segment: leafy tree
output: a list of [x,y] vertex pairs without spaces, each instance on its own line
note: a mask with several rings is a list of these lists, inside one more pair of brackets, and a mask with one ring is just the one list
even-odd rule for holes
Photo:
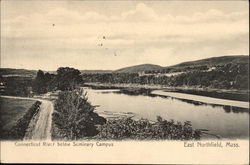
[[208,77],[203,76],[201,79],[201,86],[205,87],[209,86],[209,81]]
[[44,79],[46,83],[46,84],[50,82],[53,77],[51,74],[47,72],[47,73],[44,74]]
[[57,85],[58,89],[65,91],[66,90],[71,90],[76,88],[81,81],[82,80],[80,74],[82,73],[78,70],[73,68],[65,67],[62,67],[58,68],[56,77]]
[[95,107],[91,105],[88,101],[86,94],[83,90],[79,89],[76,89],[72,91],[68,91],[60,92],[59,96],[55,103],[55,111],[53,114],[53,121],[55,125],[58,129],[56,136],[61,138],[65,138],[69,140],[74,140],[79,139],[86,136],[93,136],[97,134],[98,132],[96,128],[97,123],[98,124],[100,125],[105,123],[106,119],[97,115],[94,111]]
[[247,75],[237,75],[236,78],[235,83],[235,87],[241,89],[248,89],[249,87],[249,79]]
[[41,94],[46,93],[46,81],[44,73],[42,70],[38,70],[37,75],[33,83],[33,91],[36,93]]

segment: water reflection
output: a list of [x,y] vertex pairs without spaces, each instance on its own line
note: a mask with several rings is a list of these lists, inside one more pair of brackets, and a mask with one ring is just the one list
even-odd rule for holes
[[224,105],[217,104],[213,104],[197,101],[185,99],[176,98],[172,97],[173,98],[177,100],[191,104],[197,106],[210,106],[214,108],[218,107],[222,107],[226,113],[232,113],[230,112],[237,113],[248,113],[249,115],[249,109],[247,108],[243,108],[234,106]]
[[245,108],[236,107],[224,105],[223,108],[224,109],[226,113],[232,113],[230,112],[237,113],[249,113],[249,109]]
[[[155,94],[151,94],[151,91],[153,91],[149,89],[145,89],[133,90],[133,91],[125,89],[121,89],[119,90],[118,89],[114,90],[100,91],[100,93],[105,94],[113,93],[116,94],[123,94],[131,96],[138,96],[140,95],[152,97],[161,97],[161,98],[177,100],[190,104],[194,105],[195,106],[210,106],[214,108],[218,107],[222,107],[226,113],[248,113],[249,115],[249,110],[248,108],[244,108],[233,106],[226,105],[214,104],[208,103],[192,100],[179,98],[175,98],[175,97],[159,95]],[[97,90],[96,88],[95,90]]]
[[88,93],[88,98],[92,105],[101,105],[96,108],[96,112],[101,115],[105,116],[107,118],[111,118],[119,116],[135,116],[135,118],[145,118],[154,121],[156,118],[156,116],[160,116],[165,119],[168,120],[174,119],[176,121],[184,122],[188,120],[192,122],[192,126],[196,129],[204,129],[209,130],[208,133],[211,134],[218,135],[223,138],[249,138],[249,110],[245,108],[240,108],[232,106],[220,105],[202,102],[200,101],[191,101],[192,97],[186,97],[189,99],[181,99],[173,97],[167,96],[160,96],[156,94],[151,94],[141,89],[142,93],[131,91],[122,91],[118,89],[106,90],[95,89],[87,88],[86,90]]

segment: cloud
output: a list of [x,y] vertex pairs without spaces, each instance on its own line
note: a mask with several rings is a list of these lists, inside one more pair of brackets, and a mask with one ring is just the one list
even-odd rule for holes
[[[41,52],[50,56],[58,56],[62,54],[74,54],[76,59],[82,59],[84,53],[92,57],[83,57],[95,63],[104,63],[93,58],[100,58],[105,54],[112,54],[112,51],[119,51],[121,57],[116,58],[117,66],[123,63],[131,64],[134,63],[152,63],[164,65],[170,64],[186,52],[194,52],[197,56],[203,52],[207,55],[219,51],[219,45],[238,37],[243,38],[248,41],[249,28],[248,15],[247,11],[227,13],[223,11],[212,9],[207,11],[196,13],[190,16],[183,15],[175,16],[170,14],[160,15],[150,7],[142,3],[138,3],[133,9],[123,12],[119,15],[107,15],[101,14],[97,11],[86,12],[84,11],[75,11],[60,7],[56,8],[45,13],[33,13],[29,15],[20,15],[14,18],[2,18],[1,23],[2,46],[4,50],[3,60],[8,60],[4,63],[11,63],[11,59],[6,56],[15,56],[30,57],[35,54],[41,56]],[[202,47],[201,51],[192,51],[199,48],[199,43],[206,43],[207,41],[217,43],[217,45]],[[248,47],[241,47],[236,43],[237,47],[230,48],[231,52],[237,53],[241,49],[248,50]],[[113,56],[107,56],[107,59],[112,61]],[[183,45],[186,45],[182,52],[177,50],[182,49]],[[103,43],[103,47],[97,46]],[[197,44],[197,48],[191,46]],[[126,56],[134,60],[125,58]],[[107,64],[112,64],[106,60]],[[106,37],[105,41],[102,36]],[[225,54],[228,51],[224,50]],[[69,59],[68,61],[75,62]]]
[[126,21],[137,21],[141,22],[148,21],[155,21],[159,20],[159,16],[157,15],[153,9],[147,6],[143,3],[139,3],[136,7],[135,10],[131,10],[127,12],[122,13],[121,16],[121,20]]
[[97,12],[91,12],[81,13],[62,8],[57,8],[48,12],[47,14],[40,14],[36,13],[26,16],[19,16],[15,18],[7,20],[3,20],[2,28],[2,35],[8,37],[49,37],[47,38],[54,37],[64,38],[69,37],[98,36],[104,34],[111,36],[122,35],[126,35],[145,36],[144,39],[151,36],[158,37],[164,35],[180,35],[185,36],[185,38],[193,36],[202,37],[206,36],[211,37],[234,35],[240,33],[248,33],[248,17],[247,12],[224,13],[218,10],[210,10],[203,13],[196,13],[189,17],[184,15],[175,17],[170,15],[159,15],[151,8],[142,3],[139,3],[134,10],[124,12],[119,16],[110,16],[102,15]]

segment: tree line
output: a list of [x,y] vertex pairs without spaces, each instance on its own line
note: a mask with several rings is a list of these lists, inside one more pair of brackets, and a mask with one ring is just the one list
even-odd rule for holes
[[[38,70],[36,77],[32,79],[31,77],[22,77],[18,76],[14,77],[4,77],[0,75],[1,87],[1,94],[5,95],[24,96],[30,96],[32,93],[37,94],[41,94],[45,93],[49,91],[58,90],[68,90],[73,89],[77,86],[86,82],[114,83],[124,83],[145,84],[173,86],[173,87],[180,86],[186,86],[207,87],[225,89],[249,89],[249,80],[248,76],[249,68],[248,64],[240,63],[233,64],[229,63],[225,65],[216,66],[216,69],[209,71],[204,66],[200,67],[193,67],[185,72],[181,74],[173,76],[166,76],[163,74],[156,74],[156,71],[147,71],[148,75],[147,74],[142,76],[137,73],[107,73],[83,74],[78,70],[73,68],[67,67],[62,67],[58,68],[56,74],[52,74],[41,71],[43,70]],[[170,72],[166,68],[163,72]],[[178,71],[184,71],[179,69],[174,69]]]
[[3,77],[0,75],[1,90],[0,93],[2,95],[19,96],[21,96],[26,97],[30,95],[32,91],[32,78],[30,77],[21,77],[15,76],[17,77]]
[[36,78],[22,76],[18,76],[2,77],[4,76],[0,75],[1,90],[1,94],[6,95],[19,96],[28,97],[26,96],[31,96],[34,94],[42,94],[46,93],[50,91],[59,90],[63,91],[68,90],[75,89],[75,87],[79,85],[82,82],[81,73],[79,70],[73,68],[67,67],[61,67],[57,69],[57,74],[52,74],[43,71],[39,69],[35,77]]
[[36,77],[33,82],[32,87],[33,87],[33,91],[38,94],[42,94],[47,92],[50,91],[59,90],[63,91],[72,90],[76,88],[80,83],[82,80],[80,74],[82,73],[78,70],[73,68],[67,67],[61,67],[57,69],[57,74],[55,74],[45,73],[41,70],[38,71]]
[[[112,83],[124,83],[147,84],[151,84],[171,86],[175,87],[178,86],[190,86],[207,87],[225,89],[248,89],[249,80],[248,79],[248,64],[232,64],[230,63],[225,65],[217,67],[213,70],[209,71],[199,70],[194,70],[183,73],[178,75],[172,76],[167,76],[161,75],[159,76],[155,74],[145,75],[141,76],[137,73],[119,73],[87,74],[82,75],[83,82],[89,82]],[[151,74],[152,72],[147,71]]]

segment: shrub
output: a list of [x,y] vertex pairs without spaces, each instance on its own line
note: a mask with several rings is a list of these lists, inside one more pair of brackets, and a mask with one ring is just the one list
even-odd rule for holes
[[95,108],[95,106],[93,106],[88,102],[87,93],[80,89],[75,89],[77,90],[69,91],[65,91],[60,93],[58,98],[55,103],[55,111],[53,114],[53,126],[56,127],[57,132],[56,134],[57,138],[61,138],[70,140],[74,140],[79,139],[86,136],[93,136],[97,134],[98,130],[96,129],[96,125],[100,124],[104,124],[106,121],[106,119],[93,112]]
[[107,121],[107,123],[100,127],[100,132],[96,137],[96,138],[105,139],[110,139],[119,140],[126,139],[149,140],[161,140],[165,139],[172,140],[185,140],[200,139],[201,135],[201,132],[193,129],[190,122],[188,121],[183,124],[179,122],[175,123],[172,119],[171,121],[164,120],[160,117],[157,117],[157,122],[153,123],[146,119],[141,119],[137,121],[130,118],[126,118],[114,120],[111,120]]

